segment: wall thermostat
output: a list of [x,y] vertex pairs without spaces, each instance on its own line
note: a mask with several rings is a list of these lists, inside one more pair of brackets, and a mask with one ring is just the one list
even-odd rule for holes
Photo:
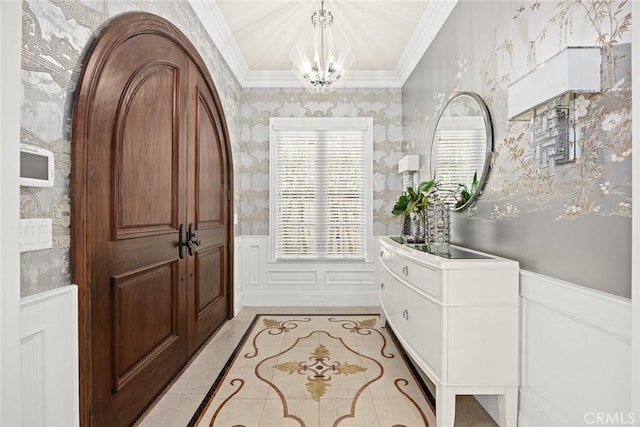
[[54,184],[54,156],[52,151],[25,144],[20,144],[20,185],[34,187],[52,187]]

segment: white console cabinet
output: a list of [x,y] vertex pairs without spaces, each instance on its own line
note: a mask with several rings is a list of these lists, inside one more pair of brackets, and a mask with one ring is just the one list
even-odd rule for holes
[[382,290],[380,298],[383,318],[392,328],[405,350],[436,386],[437,427],[451,427],[455,422],[455,395],[460,394],[499,394],[500,426],[517,426],[518,397],[519,267],[517,262],[453,246],[442,257],[416,249],[425,246],[400,244],[388,237],[380,237],[379,278]]

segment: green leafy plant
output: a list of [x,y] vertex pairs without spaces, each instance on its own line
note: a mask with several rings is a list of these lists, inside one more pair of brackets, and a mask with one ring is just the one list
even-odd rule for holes
[[438,189],[438,185],[434,178],[431,180],[421,182],[416,190],[411,187],[407,187],[399,197],[392,210],[392,215],[409,215],[422,212],[427,205],[429,198],[433,196]]
[[455,208],[458,208],[466,204],[471,198],[477,189],[478,185],[477,171],[473,175],[472,183],[470,188],[465,184],[458,184],[458,187],[455,193],[456,202],[455,204]]

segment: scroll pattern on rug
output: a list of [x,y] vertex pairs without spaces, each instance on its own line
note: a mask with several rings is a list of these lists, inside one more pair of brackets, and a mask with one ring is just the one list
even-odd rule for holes
[[378,316],[366,315],[302,316],[280,315],[258,315],[255,320],[191,421],[190,426],[232,426],[237,427],[270,426],[337,427],[341,425],[368,425],[427,426],[435,420],[434,411],[423,383],[406,363],[386,329],[381,327]]

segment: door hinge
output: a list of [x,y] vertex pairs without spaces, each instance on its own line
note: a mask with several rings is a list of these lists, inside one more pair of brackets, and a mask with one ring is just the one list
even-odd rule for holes
[[231,190],[228,190],[227,195],[228,193],[228,200],[230,201],[232,200],[231,195]]

